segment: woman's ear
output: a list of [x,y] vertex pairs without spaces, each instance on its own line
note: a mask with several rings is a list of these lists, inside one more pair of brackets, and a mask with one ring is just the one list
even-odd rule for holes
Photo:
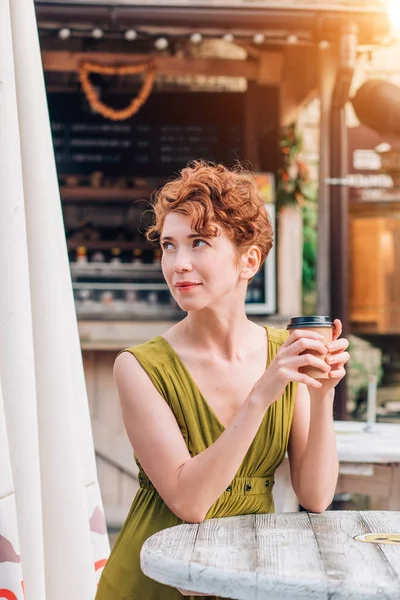
[[261,260],[261,252],[258,246],[253,245],[241,255],[240,260],[240,274],[242,279],[248,280],[252,279],[258,271],[260,266]]

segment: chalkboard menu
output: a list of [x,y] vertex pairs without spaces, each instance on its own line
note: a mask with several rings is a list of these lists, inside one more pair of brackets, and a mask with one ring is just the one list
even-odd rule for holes
[[[245,95],[241,93],[201,93],[175,92],[153,93],[143,107],[128,121],[112,121],[92,112],[82,92],[48,92],[48,102],[57,168],[60,175],[89,175],[98,170],[108,177],[130,176],[159,177],[168,176],[185,166],[188,161],[198,158],[232,164],[235,160],[244,158],[244,105]],[[105,103],[116,108],[127,107],[133,95],[121,94],[109,94],[101,97]]]

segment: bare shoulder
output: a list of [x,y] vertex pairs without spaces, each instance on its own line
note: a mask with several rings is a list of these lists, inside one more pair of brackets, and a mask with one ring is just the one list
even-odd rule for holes
[[[113,367],[113,376],[119,390],[121,391],[121,387],[131,386],[132,382],[137,381],[142,378],[148,378],[143,368],[134,354],[128,351],[122,351],[116,358]],[[135,389],[135,387],[130,387],[131,390]]]
[[139,360],[135,353],[127,350],[122,352],[116,357],[113,368],[113,373],[114,379],[120,394],[121,403],[128,400],[132,402],[144,397],[157,392],[149,373],[150,367],[144,368],[143,358]]
[[113,369],[113,373],[116,380],[139,371],[140,367],[139,363],[135,356],[127,350],[118,354],[114,362]]

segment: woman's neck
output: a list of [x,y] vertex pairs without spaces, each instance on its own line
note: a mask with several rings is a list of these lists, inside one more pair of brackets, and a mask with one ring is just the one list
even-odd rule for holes
[[197,311],[189,314],[181,323],[181,332],[185,339],[185,342],[191,346],[192,350],[203,351],[209,352],[226,360],[233,360],[243,353],[247,342],[254,334],[254,330],[259,327],[248,319],[244,309],[240,314],[236,311],[234,315],[216,313],[206,308],[204,311]]

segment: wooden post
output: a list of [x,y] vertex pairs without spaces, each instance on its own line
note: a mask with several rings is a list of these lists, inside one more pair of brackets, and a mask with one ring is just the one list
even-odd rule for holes
[[335,50],[332,46],[324,47],[320,46],[318,67],[319,75],[320,123],[319,164],[318,187],[318,230],[317,253],[317,314],[324,315],[330,315],[330,295],[331,283],[330,260],[330,186],[327,181],[330,175],[330,153],[331,123],[330,119],[332,98],[337,68],[337,58]]
[[[331,177],[339,180],[340,184],[331,186],[330,198],[331,202],[330,211],[331,222],[330,226],[331,238],[330,256],[331,274],[331,314],[333,318],[341,318],[344,336],[348,333],[348,298],[349,294],[348,275],[348,187],[342,182],[347,174],[348,166],[348,154],[347,133],[345,113],[345,105],[349,98],[350,87],[356,61],[357,51],[357,31],[350,21],[340,38],[338,69],[332,100],[331,113]],[[347,410],[346,377],[336,386],[335,399],[335,418],[341,420],[347,419]]]

